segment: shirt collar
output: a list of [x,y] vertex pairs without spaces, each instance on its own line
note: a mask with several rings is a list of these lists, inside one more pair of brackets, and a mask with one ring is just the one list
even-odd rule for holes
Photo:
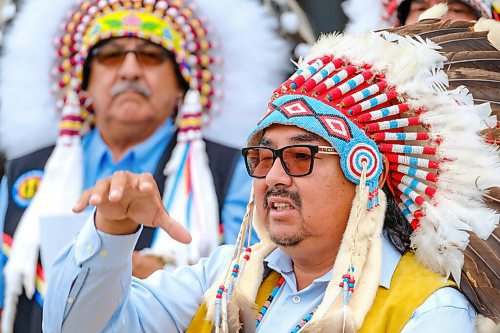
[[[381,275],[379,285],[387,289],[389,289],[392,277],[397,266],[401,258],[401,255],[388,239],[384,232],[382,238],[382,260]],[[278,247],[267,256],[264,260],[264,265],[269,269],[271,269],[281,274],[291,273],[293,270],[293,265],[290,257]],[[326,281],[330,281],[332,273],[332,269],[328,273],[315,280],[319,282]]]
[[385,232],[382,235],[382,264],[380,282],[380,286],[389,289],[393,274],[402,256],[401,254],[394,246],[389,240]]
[[172,119],[170,117],[149,139],[138,145],[129,150],[134,153],[136,162],[140,165],[146,165],[150,158],[151,152],[158,148],[156,147],[161,144],[166,145],[170,140],[176,129]]
[[134,159],[134,165],[138,166],[140,170],[136,170],[136,172],[153,172],[147,167],[150,163],[152,152],[156,150],[159,145],[166,145],[170,140],[176,129],[172,119],[170,117],[163,125],[159,127],[155,133],[145,141],[128,150],[118,162],[114,163],[111,152],[103,140],[98,128],[98,127],[95,128],[86,135],[82,140],[82,144],[87,150],[92,152],[93,158],[92,160],[95,161],[97,169],[103,162],[103,160],[107,160],[110,164],[118,164],[127,159]]

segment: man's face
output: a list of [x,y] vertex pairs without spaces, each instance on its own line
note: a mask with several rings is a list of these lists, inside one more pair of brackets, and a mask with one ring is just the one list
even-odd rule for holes
[[[109,41],[97,49],[90,65],[90,75],[87,91],[92,99],[95,111],[97,123],[104,139],[124,136],[136,137],[139,141],[147,139],[167,119],[173,115],[178,99],[182,98],[183,92],[179,85],[175,72],[175,63],[168,57],[160,47],[141,39],[133,38],[116,38]],[[116,61],[116,55],[124,50],[131,51],[124,56],[123,61]],[[159,64],[157,60],[161,55],[165,57]]]
[[478,15],[476,13],[472,8],[461,2],[457,0],[450,0],[446,1],[440,0],[412,0],[409,13],[407,18],[405,24],[411,24],[417,22],[420,14],[431,7],[442,2],[446,2],[448,6],[448,11],[442,19],[443,21],[450,20],[474,20],[478,19]]
[[[317,154],[314,161],[314,166],[311,174],[300,177],[288,176],[278,158],[274,163],[271,169],[265,178],[254,180],[256,210],[259,220],[263,222],[273,242],[284,248],[310,245],[324,247],[334,246],[338,248],[347,223],[353,198],[355,193],[355,185],[346,179],[340,167],[339,157],[335,155]],[[324,146],[331,146],[328,142],[314,134],[294,126],[274,125],[266,130],[259,145],[276,149],[286,146],[300,144]]]

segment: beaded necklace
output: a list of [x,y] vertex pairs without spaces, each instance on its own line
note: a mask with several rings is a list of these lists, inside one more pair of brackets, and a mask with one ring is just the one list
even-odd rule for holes
[[[267,311],[279,290],[283,284],[285,280],[282,275],[279,280],[266,301],[257,315],[256,320],[256,329],[260,324]],[[310,321],[314,313],[318,309],[316,307],[304,318],[295,326],[291,333],[296,333],[306,324]]]

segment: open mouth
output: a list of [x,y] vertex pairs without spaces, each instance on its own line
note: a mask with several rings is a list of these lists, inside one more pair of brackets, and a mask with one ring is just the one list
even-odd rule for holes
[[268,198],[267,204],[270,209],[276,211],[281,211],[292,210],[296,208],[294,204],[289,200],[285,198],[278,198],[274,197],[276,198]]

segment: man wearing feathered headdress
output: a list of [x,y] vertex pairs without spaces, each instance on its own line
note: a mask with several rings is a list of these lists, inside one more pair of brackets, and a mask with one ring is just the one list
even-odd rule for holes
[[450,20],[476,20],[482,17],[489,19],[500,20],[500,2],[496,0],[390,0],[347,0],[341,5],[348,18],[345,31],[351,33],[360,33],[372,30],[394,27],[417,22],[420,15],[428,9],[439,4],[446,4],[447,7],[439,7],[440,15],[443,21]]
[[[266,111],[248,137],[247,147],[242,150],[248,174],[254,178],[253,190],[236,244],[219,248],[208,258],[191,267],[184,267],[172,272],[159,271],[146,280],[132,279],[130,255],[142,225],[160,226],[176,239],[188,243],[192,237],[163,208],[151,176],[124,173],[111,177],[84,193],[75,206],[75,211],[81,211],[89,204],[96,206],[95,216],[88,221],[74,243],[61,257],[48,293],[44,323],[46,332],[81,332],[85,331],[255,332],[475,332],[476,311],[459,290],[464,250],[471,232],[486,239],[498,223],[499,215],[483,205],[483,196],[489,188],[499,185],[500,156],[477,132],[498,122],[491,114],[491,103],[496,103],[498,97],[485,88],[481,97],[475,88],[486,75],[495,75],[493,60],[498,58],[500,52],[487,39],[488,32],[475,32],[485,28],[470,22],[460,22],[452,29],[436,21],[430,27],[426,24],[359,36],[335,35],[323,37],[301,61],[298,70],[275,90]],[[460,46],[468,43],[453,38],[457,28],[462,39],[473,39],[492,53],[475,55],[485,61],[459,61]],[[257,229],[261,242],[250,247],[251,228]],[[474,97],[464,84],[451,88],[455,80],[461,80],[477,93]],[[480,73],[468,69],[479,62],[484,63]],[[97,245],[91,252],[84,251],[88,243]],[[104,299],[98,292],[103,289],[110,290]]]
[[[288,71],[287,60],[292,47],[279,35],[277,18],[258,3],[246,0],[208,1],[150,0],[65,1],[33,1],[25,5],[6,40],[5,55],[2,59],[2,124],[0,130],[2,146],[9,158],[2,196],[9,199],[5,220],[4,247],[9,257],[5,270],[6,287],[1,332],[27,332],[40,330],[42,306],[46,280],[38,258],[40,223],[72,215],[71,207],[83,190],[92,186],[101,179],[121,170],[152,174],[162,195],[164,206],[192,233],[193,241],[189,246],[174,241],[158,228],[144,228],[134,252],[134,275],[142,278],[165,265],[169,268],[193,263],[219,246],[221,237],[230,242],[236,239],[250,189],[250,181],[237,148],[243,145],[246,124],[256,121],[255,111]],[[57,54],[54,89],[57,101],[52,99],[48,88],[54,81],[45,78],[53,64],[51,44],[56,36]],[[56,146],[52,146],[54,124],[60,124]],[[261,57],[271,57],[279,66],[262,62]],[[19,41],[30,42],[31,55]],[[64,20],[62,34],[55,29]],[[70,16],[62,19],[70,8]]]

